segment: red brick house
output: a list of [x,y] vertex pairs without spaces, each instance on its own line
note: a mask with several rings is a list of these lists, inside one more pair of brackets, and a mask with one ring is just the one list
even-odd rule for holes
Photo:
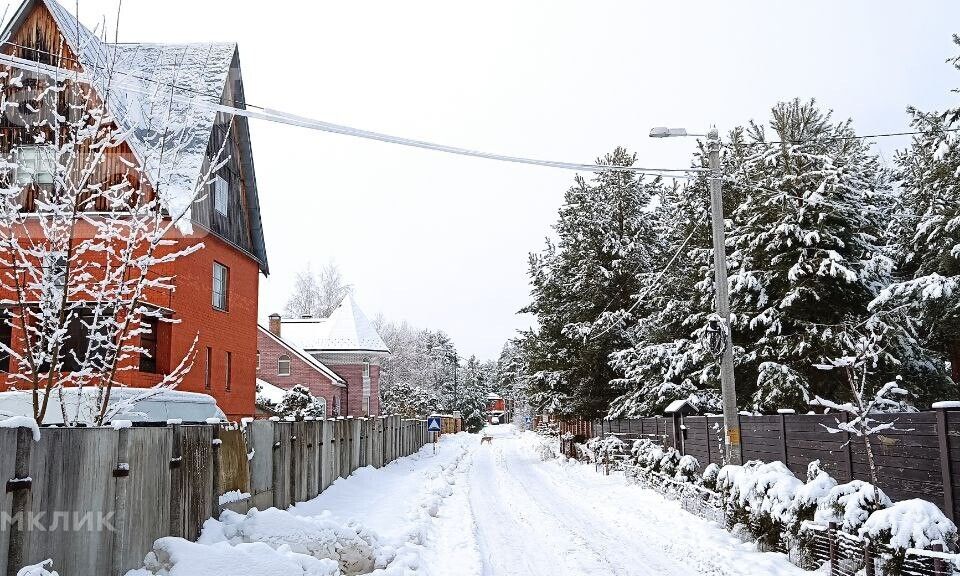
[[[227,161],[214,172],[209,193],[190,207],[190,226],[167,235],[171,251],[202,242],[205,248],[172,262],[157,272],[174,276],[175,289],[144,295],[148,304],[162,308],[175,323],[159,322],[151,338],[141,338],[141,346],[151,352],[142,356],[136,368],[119,374],[121,384],[139,387],[155,386],[183,358],[197,337],[196,362],[178,389],[213,394],[222,410],[233,419],[254,413],[259,275],[268,273],[268,269],[247,119],[211,109],[181,109],[182,104],[172,104],[160,114],[151,108],[141,95],[188,81],[192,94],[211,104],[244,107],[244,94],[237,44],[112,44],[103,41],[54,0],[24,0],[2,33],[0,51],[6,55],[84,72],[102,69],[104,58],[111,58],[128,80],[104,91],[93,81],[91,103],[99,99],[127,136],[118,151],[116,162],[141,166],[144,179],[135,183],[148,198],[160,188],[172,197],[179,187],[194,187],[222,147],[230,153]],[[168,131],[161,118],[175,122],[185,144],[166,158],[152,158],[145,151],[158,131]],[[0,147],[4,153],[29,145],[15,126],[1,125]],[[116,183],[109,178],[131,178],[129,169],[104,170],[104,186]],[[17,350],[19,334],[8,329],[0,331],[4,343]],[[23,211],[34,212],[33,185],[26,188]],[[17,367],[0,365],[0,386],[4,386],[4,372]],[[90,217],[109,209],[93,205]]]
[[340,416],[347,404],[347,381],[312,356],[292,345],[276,334],[280,332],[279,323],[279,316],[272,316],[270,320],[271,328],[258,327],[257,374],[258,381],[263,381],[283,390],[288,390],[297,385],[305,386],[313,396],[323,400],[328,418]]
[[[379,414],[379,374],[381,361],[391,353],[372,324],[355,303],[352,296],[347,296],[329,318],[283,318],[276,314],[271,315],[269,331],[260,327],[259,341],[261,362],[257,373],[258,378],[281,388],[288,389],[297,384],[307,384],[301,378],[310,378],[308,387],[315,386],[322,393],[313,395],[327,399],[327,415],[363,416]],[[325,375],[325,370],[331,371],[345,383],[345,387],[339,387],[330,377]],[[312,359],[316,364],[311,366],[307,358]],[[334,409],[339,401],[339,413]]]

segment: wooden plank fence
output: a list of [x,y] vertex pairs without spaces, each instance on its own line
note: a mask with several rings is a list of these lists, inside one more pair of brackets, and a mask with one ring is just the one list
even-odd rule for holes
[[[960,410],[940,409],[926,412],[877,415],[878,421],[896,421],[895,427],[873,436],[870,443],[876,459],[880,487],[894,500],[921,498],[937,505],[955,522],[960,516]],[[870,480],[863,439],[849,437],[848,433],[830,433],[824,426],[836,427],[837,419],[845,416],[817,414],[781,414],[758,416],[740,416],[740,423],[743,460],[782,461],[800,478],[805,478],[807,464],[820,459],[821,467],[842,483],[853,479]],[[561,427],[587,436],[616,435],[629,442],[641,438],[648,438],[696,457],[703,467],[711,463],[723,464],[723,419],[719,416],[679,416],[630,419],[609,419],[568,423]]]
[[[226,509],[244,513],[251,508],[285,507],[315,497],[337,480],[364,466],[380,467],[420,449],[427,442],[426,421],[387,417],[353,419],[249,422],[244,427],[212,425],[171,425],[163,427],[43,429],[39,441],[35,443],[29,430],[0,428],[0,481],[6,485],[0,496],[0,576],[14,576],[20,567],[52,558],[56,569],[70,574],[121,575],[139,566],[157,538],[173,535],[196,540],[204,521]],[[233,490],[251,494],[249,499],[220,505],[220,496]]]

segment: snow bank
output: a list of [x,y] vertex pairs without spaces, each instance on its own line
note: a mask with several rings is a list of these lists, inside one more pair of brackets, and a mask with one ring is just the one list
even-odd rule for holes
[[870,516],[859,530],[861,536],[867,535],[871,540],[887,542],[896,550],[905,550],[909,548],[926,548],[932,544],[939,543],[947,547],[956,540],[957,528],[934,504],[921,499],[912,499],[894,503],[891,507],[876,511]]
[[40,431],[39,427],[34,419],[26,416],[14,416],[1,420],[0,421],[0,428],[27,428],[31,430],[34,441],[40,441]]
[[23,567],[17,572],[17,576],[59,576],[57,572],[53,571],[49,571],[45,568],[52,565],[52,559],[48,559],[40,563]]
[[276,550],[283,548],[295,553],[310,556],[317,559],[331,559],[346,576],[367,573],[384,565],[376,565],[380,545],[377,536],[356,523],[343,524],[331,520],[328,514],[310,517],[297,516],[287,511],[271,508],[263,511],[252,509],[245,515],[227,511],[222,513],[219,520],[207,520],[198,544],[216,544],[225,542],[232,546],[255,543],[264,543]]
[[127,576],[340,576],[339,566],[336,561],[329,559],[320,559],[294,552],[287,546],[281,546],[276,549],[267,544],[259,542],[234,545],[224,542],[207,545],[190,542],[181,538],[167,537],[156,540],[152,551],[146,556],[144,568],[128,572]]

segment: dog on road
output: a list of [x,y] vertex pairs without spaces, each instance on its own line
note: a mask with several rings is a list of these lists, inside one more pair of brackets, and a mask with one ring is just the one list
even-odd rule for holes
[[488,443],[492,445],[493,436],[484,436],[482,437],[481,438],[481,445],[485,443]]

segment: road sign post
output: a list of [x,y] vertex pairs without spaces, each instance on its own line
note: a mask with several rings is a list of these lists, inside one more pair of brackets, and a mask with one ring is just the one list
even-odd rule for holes
[[432,434],[433,446],[433,452],[436,453],[436,446],[437,440],[440,435],[442,430],[441,423],[441,416],[437,415],[432,415],[428,417],[427,424],[427,431]]

